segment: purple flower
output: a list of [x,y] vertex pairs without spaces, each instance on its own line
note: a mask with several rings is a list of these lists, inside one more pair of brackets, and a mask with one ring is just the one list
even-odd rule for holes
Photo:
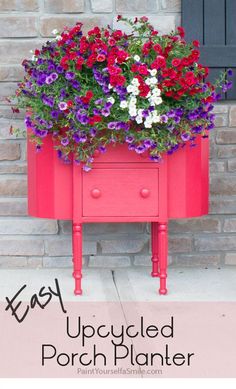
[[106,103],[104,107],[106,109],[110,109],[111,108],[113,104],[110,102],[106,102]]
[[73,135],[73,139],[74,139],[76,143],[85,143],[87,141],[87,137],[85,133],[78,132]]
[[231,69],[229,69],[228,68],[227,73],[229,77],[233,76],[233,70]]
[[101,153],[105,153],[107,151],[105,147],[103,146],[99,146],[99,150]]
[[96,129],[92,127],[92,129],[91,127],[89,133],[90,131],[90,135],[91,137],[95,137],[97,132],[97,130]]
[[96,115],[100,115],[101,114],[101,110],[96,108],[93,109],[93,114]]
[[40,137],[41,138],[45,138],[47,136],[48,132],[48,130],[41,130],[34,127],[33,130],[36,136]]
[[56,71],[60,74],[62,74],[64,71],[63,67],[59,65],[56,67]]
[[110,114],[110,110],[106,108],[103,108],[101,112],[103,116],[108,117]]
[[182,133],[184,134],[181,134],[181,139],[184,141],[188,141],[190,138],[190,134],[186,133]]
[[107,125],[108,129],[115,129],[116,127],[117,122],[112,122],[108,123],[108,127]]
[[134,137],[130,135],[131,136],[126,136],[125,140],[127,144],[128,143],[130,144],[134,141]]
[[144,140],[143,145],[144,145],[146,149],[151,147],[153,142],[149,139],[145,139],[147,140]]
[[46,77],[46,81],[45,79],[46,84],[48,84],[48,85],[52,83],[53,83],[53,78],[50,76]]
[[167,123],[168,121],[168,116],[166,115],[161,115],[161,120],[163,123]]
[[59,112],[55,110],[53,111],[51,111],[51,117],[54,119],[58,119],[59,115]]
[[66,110],[67,108],[68,107],[66,102],[60,102],[58,105],[59,109],[62,111]]
[[47,105],[52,108],[54,105],[54,98],[51,96],[47,96],[46,94],[42,94],[41,96],[42,102],[46,105]]
[[61,140],[61,144],[64,146],[67,146],[69,144],[69,140],[66,136],[66,138],[62,138]]
[[68,72],[66,72],[65,77],[67,80],[73,80],[75,77],[75,73],[70,71]]
[[133,150],[135,150],[135,145],[131,143],[128,145],[128,149],[132,151]]
[[81,111],[79,110],[76,115],[76,119],[82,124],[84,125],[89,123],[89,118],[85,113],[81,113]]
[[58,74],[54,72],[54,73],[51,74],[51,79],[52,77],[53,81],[57,80],[58,76]]
[[211,122],[208,126],[208,130],[210,130],[214,129],[215,126],[214,123]]
[[143,145],[139,145],[135,147],[135,149],[136,153],[140,154],[146,151],[146,149]]
[[63,153],[62,155],[62,151],[61,150],[57,150],[57,154],[58,158],[60,158],[61,160]]
[[98,98],[95,102],[96,105],[99,105],[103,104],[103,100],[101,97],[99,100]]
[[87,172],[91,170],[91,167],[87,165],[83,165],[83,169],[86,173]]
[[142,115],[145,119],[146,118],[149,116],[149,111],[147,110],[143,110]]
[[150,160],[152,160],[154,162],[160,162],[161,161],[161,157],[157,155],[150,155]]
[[71,83],[71,84],[73,87],[74,88],[78,90],[82,89],[81,88],[81,84],[76,80],[72,80]]

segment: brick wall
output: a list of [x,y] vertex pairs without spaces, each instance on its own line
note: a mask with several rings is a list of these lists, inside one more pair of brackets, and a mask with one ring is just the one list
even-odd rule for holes
[[[22,77],[21,60],[30,56],[29,50],[34,48],[50,36],[52,29],[74,24],[77,20],[81,20],[87,29],[97,24],[114,23],[115,14],[150,15],[151,22],[158,26],[158,31],[167,32],[180,22],[180,0],[43,0],[0,0],[0,182],[0,267],[65,267],[71,265],[71,229],[70,222],[27,218],[26,195],[26,148],[24,139],[13,139],[9,134],[10,123],[18,127],[23,127],[22,121],[13,117],[4,97],[12,93],[18,80]],[[203,218],[170,222],[170,237],[169,242],[170,262],[176,265],[201,266],[220,266],[224,264],[236,264],[236,107],[233,103],[216,105],[217,121],[217,129],[211,135],[211,206],[210,215]],[[143,266],[150,263],[149,224],[88,224],[84,226],[84,266],[97,267]]]

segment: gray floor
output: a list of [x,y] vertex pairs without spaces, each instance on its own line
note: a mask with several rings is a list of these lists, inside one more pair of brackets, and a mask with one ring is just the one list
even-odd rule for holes
[[160,301],[236,301],[236,267],[226,267],[219,269],[174,268],[169,268],[168,279],[168,294],[165,296],[160,296],[157,292],[159,285],[159,278],[152,278],[149,274],[150,270],[145,268],[139,269],[118,269],[114,271],[106,269],[102,270],[96,269],[85,269],[83,273],[83,296],[73,296],[73,289],[74,285],[70,269],[4,269],[0,270],[0,301],[4,301],[6,296],[11,297],[25,284],[28,285],[21,294],[22,301],[26,301],[43,286],[49,286],[54,287],[54,279],[57,278],[60,285],[64,301]]

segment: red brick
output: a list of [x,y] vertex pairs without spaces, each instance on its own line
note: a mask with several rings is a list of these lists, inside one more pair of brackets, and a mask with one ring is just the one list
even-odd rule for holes
[[3,143],[1,144],[0,145],[0,161],[7,160],[16,160],[20,158],[20,149],[19,144],[15,143]]
[[34,11],[38,10],[38,0],[1,0],[0,5],[0,12],[13,11]]
[[0,17],[0,23],[1,27],[0,32],[0,37],[4,38],[11,37],[36,37],[37,35],[36,22],[36,17],[32,16],[19,16],[5,15]]
[[0,177],[0,196],[11,196],[16,197],[23,196],[27,195],[27,181],[25,177],[19,178],[20,179],[14,178],[4,178]]
[[219,232],[220,230],[220,223],[219,219],[210,217],[202,217],[200,218],[189,219],[171,220],[169,223],[169,231],[172,232],[176,233],[193,232]]
[[228,129],[223,129],[225,130],[219,130],[217,131],[216,142],[218,144],[236,144],[236,129],[232,130]]
[[75,13],[84,12],[84,0],[44,0],[44,10],[49,13]]

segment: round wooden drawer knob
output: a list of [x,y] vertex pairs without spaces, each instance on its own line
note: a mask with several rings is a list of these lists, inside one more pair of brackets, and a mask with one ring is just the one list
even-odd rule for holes
[[101,195],[101,191],[100,190],[96,188],[96,189],[91,190],[91,196],[94,198],[99,198]]
[[143,198],[145,198],[149,197],[150,193],[150,190],[145,188],[143,189],[141,189],[140,193]]

